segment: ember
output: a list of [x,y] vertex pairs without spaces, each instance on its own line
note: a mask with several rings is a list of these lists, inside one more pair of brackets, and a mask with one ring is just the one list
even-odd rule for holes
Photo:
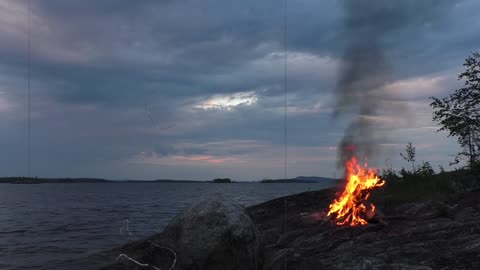
[[334,201],[330,206],[327,216],[334,216],[337,225],[344,225],[355,226],[369,224],[365,218],[368,216],[372,217],[375,211],[375,206],[370,203],[368,210],[364,203],[369,198],[371,189],[383,186],[386,182],[378,177],[373,169],[368,168],[367,163],[363,167],[359,165],[356,158],[354,156],[346,162],[346,176],[347,183],[345,189],[340,197],[334,200]]

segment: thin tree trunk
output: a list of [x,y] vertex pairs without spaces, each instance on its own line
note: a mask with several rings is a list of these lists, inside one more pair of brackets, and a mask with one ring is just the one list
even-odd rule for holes
[[471,130],[470,127],[468,133],[469,139],[468,143],[469,147],[469,156],[470,160],[469,165],[470,165],[470,169],[473,170],[474,165],[475,161],[475,155],[473,147],[474,147],[473,145],[471,133]]

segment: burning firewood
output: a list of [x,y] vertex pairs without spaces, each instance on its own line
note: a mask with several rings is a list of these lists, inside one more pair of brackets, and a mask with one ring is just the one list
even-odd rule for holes
[[329,207],[329,211],[326,215],[333,217],[337,225],[347,225],[351,226],[364,225],[368,224],[368,220],[372,220],[375,215],[375,206],[371,202],[368,207],[364,204],[370,196],[370,192],[375,188],[383,186],[386,182],[378,177],[373,169],[368,168],[367,163],[363,166],[359,165],[356,158],[353,157],[346,162],[346,176],[347,183],[343,192]]

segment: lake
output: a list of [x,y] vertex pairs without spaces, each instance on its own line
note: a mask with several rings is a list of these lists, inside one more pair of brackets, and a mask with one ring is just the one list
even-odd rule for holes
[[[88,184],[84,183],[70,184],[0,184],[0,269],[71,269],[75,267],[67,267],[68,263],[88,256],[104,249],[109,249],[125,242],[160,232],[176,214],[193,203],[218,193],[234,200],[246,206],[252,205],[282,196],[329,187],[332,183],[299,183],[277,184],[244,183],[224,184],[202,183],[100,183]],[[129,231],[125,230],[128,221]]]

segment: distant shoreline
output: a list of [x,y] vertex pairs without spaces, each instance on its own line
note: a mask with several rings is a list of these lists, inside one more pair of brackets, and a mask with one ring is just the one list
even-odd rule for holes
[[205,183],[208,181],[194,180],[170,180],[166,179],[152,180],[111,180],[99,178],[40,178],[18,177],[0,177],[0,183],[13,184],[36,184],[59,183],[68,183],[66,184],[75,183],[110,183],[114,184],[131,183]]
[[[131,183],[201,183],[217,183],[211,180],[173,180],[169,179],[147,180],[111,180],[100,178],[41,178],[19,177],[0,177],[0,184],[52,184],[61,183],[65,184],[78,183],[110,183],[114,184]],[[324,183],[338,180],[329,178],[319,177],[303,177],[299,177],[290,179],[271,179],[256,181],[234,181],[227,183],[218,183],[221,184],[251,183],[273,184],[272,183]]]

